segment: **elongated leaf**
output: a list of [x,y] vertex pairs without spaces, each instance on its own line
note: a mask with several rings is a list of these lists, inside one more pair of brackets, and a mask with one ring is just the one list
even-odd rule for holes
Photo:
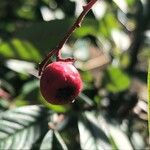
[[87,130],[83,122],[79,121],[78,126],[79,126],[80,138],[80,142],[82,149],[97,149],[96,143],[94,137],[93,139],[92,135],[88,129]]
[[120,128],[113,125],[109,124],[108,126],[110,134],[111,134],[113,140],[117,146],[119,150],[120,149],[121,150],[122,149],[133,150],[133,148],[129,140],[129,139],[126,134],[122,131],[120,130],[122,129],[118,129]]
[[109,140],[105,133],[100,129],[97,121],[94,115],[92,114],[94,113],[85,113],[86,117],[83,118],[81,122],[80,120],[78,124],[80,136],[80,141],[81,147],[83,150],[86,149],[96,150],[111,149],[111,145],[109,144]]
[[25,61],[14,59],[10,59],[5,62],[7,63],[5,63],[8,68],[16,72],[26,74],[30,74],[37,73],[38,74],[36,69],[35,68],[35,64],[27,61]]
[[40,150],[45,150],[45,149],[49,150],[53,149],[66,150],[68,149],[62,138],[58,132],[57,131],[53,131],[52,130],[48,131],[48,132],[45,136],[40,147]]
[[15,38],[12,39],[8,41],[5,41],[0,43],[0,53],[3,57],[10,58],[20,59],[33,61],[38,62],[39,62],[41,58],[41,54],[39,53],[38,49],[29,42],[26,40],[22,40]]
[[94,103],[89,97],[82,93],[80,93],[79,98],[86,102],[88,104],[92,106]]
[[[47,115],[46,116],[46,111],[43,107],[37,106],[25,106],[27,107],[22,107],[12,110],[2,113],[1,112],[0,119],[0,149],[31,149],[33,145],[40,137],[45,128],[44,127],[46,120],[45,122]],[[41,126],[42,124],[42,128]]]
[[100,125],[103,130],[109,138],[109,142],[110,141],[113,148],[114,149],[120,149],[118,150],[124,149],[133,150],[133,148],[128,137],[120,128],[118,124],[113,124],[107,120],[101,115],[99,114],[97,118]]
[[40,147],[40,150],[42,150],[46,149],[51,150],[52,148],[53,135],[53,131],[51,130],[49,131],[48,131],[44,138]]
[[68,149],[60,134],[58,133],[60,132],[54,131],[54,136],[55,134],[53,142],[53,149],[57,149],[68,150]]

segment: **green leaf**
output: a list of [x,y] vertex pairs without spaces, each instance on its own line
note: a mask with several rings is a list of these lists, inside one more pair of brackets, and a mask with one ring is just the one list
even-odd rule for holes
[[8,41],[5,41],[1,42],[0,47],[0,53],[3,57],[10,58],[21,59],[31,61],[39,62],[41,58],[41,56],[37,49],[29,42],[26,40],[22,40],[15,38],[12,39]]
[[126,0],[126,2],[129,6],[133,6],[136,1],[137,0]]
[[60,150],[67,150],[68,149],[62,138],[58,132],[57,131],[53,131],[52,130],[48,131],[48,132],[45,136],[40,147],[40,150],[48,149],[49,150],[53,149]]
[[94,150],[101,149],[101,150],[106,149],[111,149],[111,145],[109,144],[109,140],[105,133],[99,128],[99,125],[97,120],[93,113],[89,112],[91,113],[85,113],[85,116],[82,118],[81,119],[78,123],[79,132],[80,136],[80,141],[81,147],[83,150],[86,149],[90,149]]
[[124,71],[117,67],[109,66],[106,71],[104,77],[103,83],[107,90],[114,93],[123,91],[129,88],[130,84],[130,79],[129,77]]
[[0,118],[0,149],[31,149],[33,145],[41,136],[46,128],[43,126],[47,124],[46,119],[47,118],[46,111],[43,107],[37,106],[33,105],[35,106],[30,106],[22,107],[12,110],[7,111],[3,113],[1,113]]
[[22,106],[31,104],[38,103],[40,98],[39,93],[40,93],[39,86],[39,81],[40,80],[36,79],[25,83],[20,91],[19,97],[18,95],[14,100],[15,105],[18,106]]

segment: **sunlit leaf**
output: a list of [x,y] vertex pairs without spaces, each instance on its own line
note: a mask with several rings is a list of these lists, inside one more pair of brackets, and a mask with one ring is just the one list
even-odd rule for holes
[[57,131],[53,131],[52,130],[48,131],[48,132],[45,136],[40,147],[40,150],[49,149],[49,150],[53,149],[66,150],[68,149],[62,138],[58,132]]
[[51,130],[49,130],[45,136],[40,147],[40,150],[48,149],[51,150],[52,148],[53,135],[53,131]]
[[96,118],[93,114],[94,113],[85,113],[86,117],[85,116],[80,120],[78,124],[80,137],[80,141],[81,147],[83,150],[86,149],[94,149],[92,150],[97,149],[97,150],[100,149],[100,150],[107,149],[111,149],[111,145],[109,144],[109,140],[105,133],[104,132],[99,126],[98,122]]
[[26,61],[25,61],[14,59],[10,59],[6,61],[6,66],[10,69],[16,72],[26,74],[30,74],[36,72],[35,65],[36,64]]
[[43,131],[43,128],[46,124],[46,117],[47,119],[46,111],[43,107],[37,106],[25,106],[27,107],[22,107],[5,112],[0,114],[0,149],[28,149],[32,148],[33,144],[40,138],[46,128]]
[[134,132],[131,137],[131,140],[133,145],[135,149],[144,149],[145,147],[144,139],[143,138],[141,134],[137,132]]
[[97,118],[100,125],[101,129],[103,129],[103,130],[109,138],[109,140],[114,150],[115,149],[120,149],[118,150],[124,149],[133,150],[133,148],[130,141],[128,137],[125,133],[125,132],[122,131],[119,125],[120,124],[114,123],[113,123],[108,119],[104,118],[100,113]]
[[53,148],[56,149],[68,150],[68,149],[60,134],[58,133],[60,132],[54,131],[54,136],[55,134],[53,142]]
[[133,148],[129,140],[129,139],[126,134],[122,131],[120,130],[122,129],[118,129],[120,128],[111,124],[108,124],[108,128],[110,133],[118,148],[118,149],[122,150],[121,149],[133,150]]

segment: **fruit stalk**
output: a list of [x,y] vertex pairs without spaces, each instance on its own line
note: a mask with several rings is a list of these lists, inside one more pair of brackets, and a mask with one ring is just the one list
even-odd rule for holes
[[[47,65],[49,60],[52,55],[56,55],[57,61],[67,61],[64,59],[62,59],[61,54],[61,50],[62,48],[69,38],[74,31],[81,26],[83,20],[86,15],[92,7],[97,1],[98,0],[92,0],[89,2],[84,6],[83,5],[83,10],[75,22],[70,28],[67,32],[64,37],[59,43],[57,47],[49,52],[48,54],[44,59],[39,65],[39,76],[40,76],[42,72],[45,68]],[[70,60],[72,59],[70,58],[69,58]],[[73,62],[73,59],[72,60]]]

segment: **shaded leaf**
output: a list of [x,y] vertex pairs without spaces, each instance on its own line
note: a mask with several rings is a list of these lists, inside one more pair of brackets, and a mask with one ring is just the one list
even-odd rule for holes
[[130,79],[128,75],[123,71],[119,68],[111,66],[110,65],[106,71],[103,82],[107,90],[114,93],[116,92],[120,92],[126,90],[128,87],[129,89],[130,83]]
[[30,81],[25,84],[24,85],[21,92],[21,97],[26,100],[31,101],[39,100],[39,80],[37,79]]
[[0,119],[0,149],[31,149],[33,145],[41,136],[46,129],[46,127],[44,131],[43,128],[46,124],[46,117],[47,119],[46,111],[43,107],[37,106],[25,106],[27,107],[22,107],[12,110],[2,113],[1,112]]
[[[33,23],[27,26],[25,26],[20,30],[16,31],[14,36],[20,39],[26,40],[33,44],[35,47],[39,49],[42,53],[45,52],[45,54],[52,49],[55,48],[60,41],[64,36],[67,30],[70,28],[74,21],[74,19],[70,18],[66,19],[58,20],[52,20],[48,22],[43,22]],[[94,19],[89,19],[85,18],[85,19],[82,26],[75,31],[74,36],[75,37],[79,38],[90,34],[90,35],[94,35],[97,34],[98,28],[98,21],[97,21]],[[91,27],[91,23],[92,21],[92,25]]]
[[34,46],[40,50],[41,50],[42,54],[44,54],[43,52],[47,52],[45,54],[50,50],[56,47],[58,43],[62,38],[70,26],[72,22],[72,20],[70,19],[67,19],[63,20],[54,20],[47,22],[41,22],[33,23],[27,26],[25,26],[20,30],[16,31],[15,35],[14,36],[21,39],[24,39],[31,42]]

